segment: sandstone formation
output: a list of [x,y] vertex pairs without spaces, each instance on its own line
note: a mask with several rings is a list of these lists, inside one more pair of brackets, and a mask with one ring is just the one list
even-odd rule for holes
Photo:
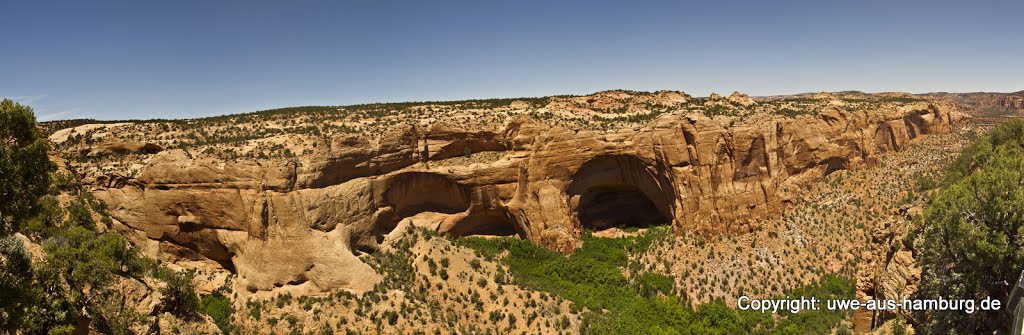
[[[485,129],[466,129],[451,125],[397,124],[374,139],[340,133],[311,151],[294,157],[229,161],[174,148],[146,154],[133,164],[136,174],[86,170],[83,182],[91,187],[92,193],[107,204],[117,225],[133,232],[143,249],[164,259],[204,262],[237,274],[237,291],[260,292],[285,290],[308,294],[341,288],[358,291],[370,289],[381,277],[358,258],[358,254],[376,251],[389,233],[402,222],[454,235],[518,235],[560,252],[572,253],[583,230],[670,223],[678,229],[705,234],[738,233],[752,230],[757,219],[771,215],[788,201],[791,189],[830,173],[872,160],[879,153],[906,148],[908,141],[925,134],[950,131],[950,106],[925,100],[872,110],[849,110],[830,102],[814,113],[792,117],[757,115],[745,118],[714,117],[682,110],[666,112],[641,126],[611,132],[553,126],[533,117],[509,117],[501,126]],[[446,159],[498,151],[500,159],[466,165],[444,165]],[[706,103],[747,106],[757,104],[745,95],[735,93],[728,98],[716,97]],[[581,100],[573,103],[612,103],[626,99],[616,95]],[[659,93],[678,104],[688,101],[687,96]]]
[[[861,260],[858,267],[855,297],[863,303],[872,300],[900,300],[911,297],[911,293],[915,292],[921,277],[921,269],[915,260],[910,244],[906,237],[910,226],[909,221],[916,215],[920,215],[921,209],[902,206],[898,213],[902,218],[897,221],[884,222],[871,233],[871,243],[861,254]],[[896,313],[905,313],[890,311],[875,311],[863,309],[853,312],[854,330],[858,333],[866,333],[881,326],[885,322],[894,318]]]
[[140,142],[114,142],[110,143],[105,143],[88,149],[80,154],[87,156],[100,156],[120,154],[122,155],[131,153],[142,154],[154,154],[163,150],[163,148],[157,144]]

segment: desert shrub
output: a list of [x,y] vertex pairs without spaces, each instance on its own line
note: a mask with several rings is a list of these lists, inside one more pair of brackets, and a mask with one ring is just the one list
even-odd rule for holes
[[97,328],[101,333],[119,335],[135,334],[131,329],[133,325],[141,323],[145,321],[132,307],[126,304],[126,299],[121,293],[110,290],[103,293],[101,297],[96,300],[96,306],[91,309],[97,313],[93,315],[93,326]]
[[226,297],[218,291],[205,296],[199,301],[198,310],[210,316],[221,331],[225,334],[230,334],[233,328],[231,324],[231,316],[235,312],[230,299]]
[[179,272],[166,269],[160,269],[157,277],[165,281],[168,285],[160,290],[164,297],[164,306],[165,310],[179,316],[189,316],[193,314],[199,306],[199,301],[192,283],[193,274],[187,271]]
[[257,321],[261,320],[261,316],[263,307],[263,304],[259,302],[250,300],[246,302],[246,307],[248,307],[250,311],[249,312],[249,316]]
[[474,250],[483,257],[488,260],[493,260],[504,251],[509,249],[509,248],[516,239],[504,238],[487,238],[470,236],[458,238],[455,242],[457,244]]
[[674,290],[674,281],[667,276],[656,273],[643,273],[634,278],[634,284],[635,288],[642,296],[649,297],[654,297],[659,293],[667,296],[672,294]]

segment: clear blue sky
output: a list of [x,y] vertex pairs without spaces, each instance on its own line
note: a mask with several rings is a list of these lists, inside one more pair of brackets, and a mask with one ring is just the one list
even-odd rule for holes
[[934,91],[1024,91],[1024,1],[667,1],[663,2],[543,1],[350,1],[18,1],[4,1],[0,23],[0,95],[32,104],[41,120],[76,118],[179,118],[247,112],[283,106],[352,104],[370,102],[582,94],[608,89],[681,90],[696,95],[737,90],[756,95],[842,90],[927,92]]

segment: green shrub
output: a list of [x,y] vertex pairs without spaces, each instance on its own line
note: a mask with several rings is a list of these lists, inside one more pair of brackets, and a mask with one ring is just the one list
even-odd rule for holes
[[160,290],[164,297],[164,307],[166,311],[179,316],[188,316],[193,314],[199,306],[199,300],[192,285],[193,274],[190,272],[178,272],[167,269],[163,269],[157,277],[165,281],[168,285]]
[[673,294],[675,284],[673,280],[667,276],[655,273],[642,273],[634,281],[634,285],[637,291],[643,296],[652,298],[660,294],[668,296]]
[[225,334],[229,334],[233,328],[231,324],[231,317],[234,311],[231,300],[223,295],[219,292],[215,292],[205,296],[199,301],[198,310],[210,316],[221,331]]
[[261,316],[263,307],[262,303],[254,301],[247,301],[246,306],[250,309],[249,316],[258,321],[261,320]]

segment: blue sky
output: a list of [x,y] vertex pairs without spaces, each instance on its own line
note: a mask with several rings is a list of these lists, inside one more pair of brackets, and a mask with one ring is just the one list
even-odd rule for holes
[[120,119],[135,118],[182,118],[247,112],[278,107],[306,105],[337,105],[372,102],[584,94],[606,89],[681,90],[697,96],[737,90],[756,95],[845,90],[930,92],[935,91],[1024,91],[1024,1],[628,1],[350,1],[183,1],[5,1],[0,22],[0,94],[32,105],[41,120],[76,118]]

